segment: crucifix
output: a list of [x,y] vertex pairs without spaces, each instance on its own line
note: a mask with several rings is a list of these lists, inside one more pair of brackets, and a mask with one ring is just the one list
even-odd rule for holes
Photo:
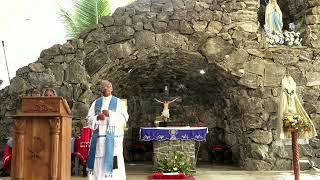
[[[164,101],[159,100],[156,98],[153,99],[158,102],[163,104],[163,110],[161,115],[166,123],[169,120],[170,116],[169,109],[169,105],[178,99],[179,98],[174,98],[171,100],[162,100]],[[167,98],[169,97],[169,91],[168,86],[165,86],[164,93],[165,97],[167,97],[166,99],[170,99],[171,98]]]
[[165,101],[163,102],[155,98],[153,99],[156,100],[158,102],[163,104],[164,105],[163,109],[162,114],[163,117],[165,122],[169,120],[170,116],[169,109],[169,104],[177,100],[179,98],[174,98],[173,100],[169,101]]

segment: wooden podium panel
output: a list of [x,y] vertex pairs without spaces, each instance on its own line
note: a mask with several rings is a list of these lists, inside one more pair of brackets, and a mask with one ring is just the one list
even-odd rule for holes
[[11,179],[16,180],[70,180],[71,172],[71,131],[72,125],[71,112],[67,103],[62,97],[21,97],[21,107],[15,115],[11,115],[14,122],[12,163],[11,172]]

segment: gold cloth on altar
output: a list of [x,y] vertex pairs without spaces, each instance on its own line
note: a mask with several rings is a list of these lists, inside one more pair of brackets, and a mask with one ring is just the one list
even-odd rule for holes
[[297,114],[304,118],[303,119],[309,123],[311,127],[307,130],[299,131],[298,134],[298,139],[309,139],[315,137],[317,134],[312,121],[304,109],[300,102],[296,93],[296,84],[291,76],[285,76],[282,80],[281,87],[281,91],[279,105],[278,117],[277,124],[277,134],[276,138],[279,139],[291,139],[291,133],[288,131],[284,131],[283,126],[283,118],[284,114]]

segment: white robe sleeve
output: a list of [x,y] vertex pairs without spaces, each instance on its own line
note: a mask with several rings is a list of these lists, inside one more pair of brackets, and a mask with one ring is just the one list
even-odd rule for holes
[[122,116],[122,120],[123,124],[126,124],[128,120],[129,117],[126,106],[124,103],[126,103],[124,101],[120,100],[121,104],[120,112]]
[[109,111],[109,115],[111,120],[111,125],[116,127],[116,134],[118,135],[123,134],[125,126],[128,120],[129,114],[128,116],[127,110],[124,105],[122,100],[118,100],[117,110],[116,112],[112,111]]
[[98,127],[100,121],[97,120],[97,115],[95,115],[95,102],[97,101],[94,101],[91,105],[91,106],[88,112],[87,119],[88,120],[87,123],[88,127],[94,130],[96,130]]

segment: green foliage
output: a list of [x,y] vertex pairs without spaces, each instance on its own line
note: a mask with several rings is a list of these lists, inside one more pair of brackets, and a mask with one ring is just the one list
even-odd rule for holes
[[65,27],[67,34],[67,38],[70,38],[71,39],[79,37],[80,31],[77,26],[71,15],[63,9],[61,7],[60,9],[60,17],[61,17]]
[[301,34],[305,33],[306,29],[306,23],[304,18],[300,18],[300,19],[295,22],[297,22],[296,27],[297,32],[299,32]]
[[66,11],[60,6],[60,17],[61,17],[66,29],[67,33],[67,37],[71,39],[74,38],[78,38],[81,32],[97,24],[98,24],[99,20],[101,17],[110,15],[111,11],[109,0],[76,0],[75,3],[74,8],[74,12],[75,13],[71,14]]
[[176,172],[188,174],[190,172],[191,164],[192,164],[189,158],[185,155],[181,153],[174,152],[174,156],[173,157],[168,159],[164,159],[160,160],[157,169],[158,171],[163,173],[167,173]]
[[128,0],[128,4],[130,4],[134,2],[135,1],[137,0]]

